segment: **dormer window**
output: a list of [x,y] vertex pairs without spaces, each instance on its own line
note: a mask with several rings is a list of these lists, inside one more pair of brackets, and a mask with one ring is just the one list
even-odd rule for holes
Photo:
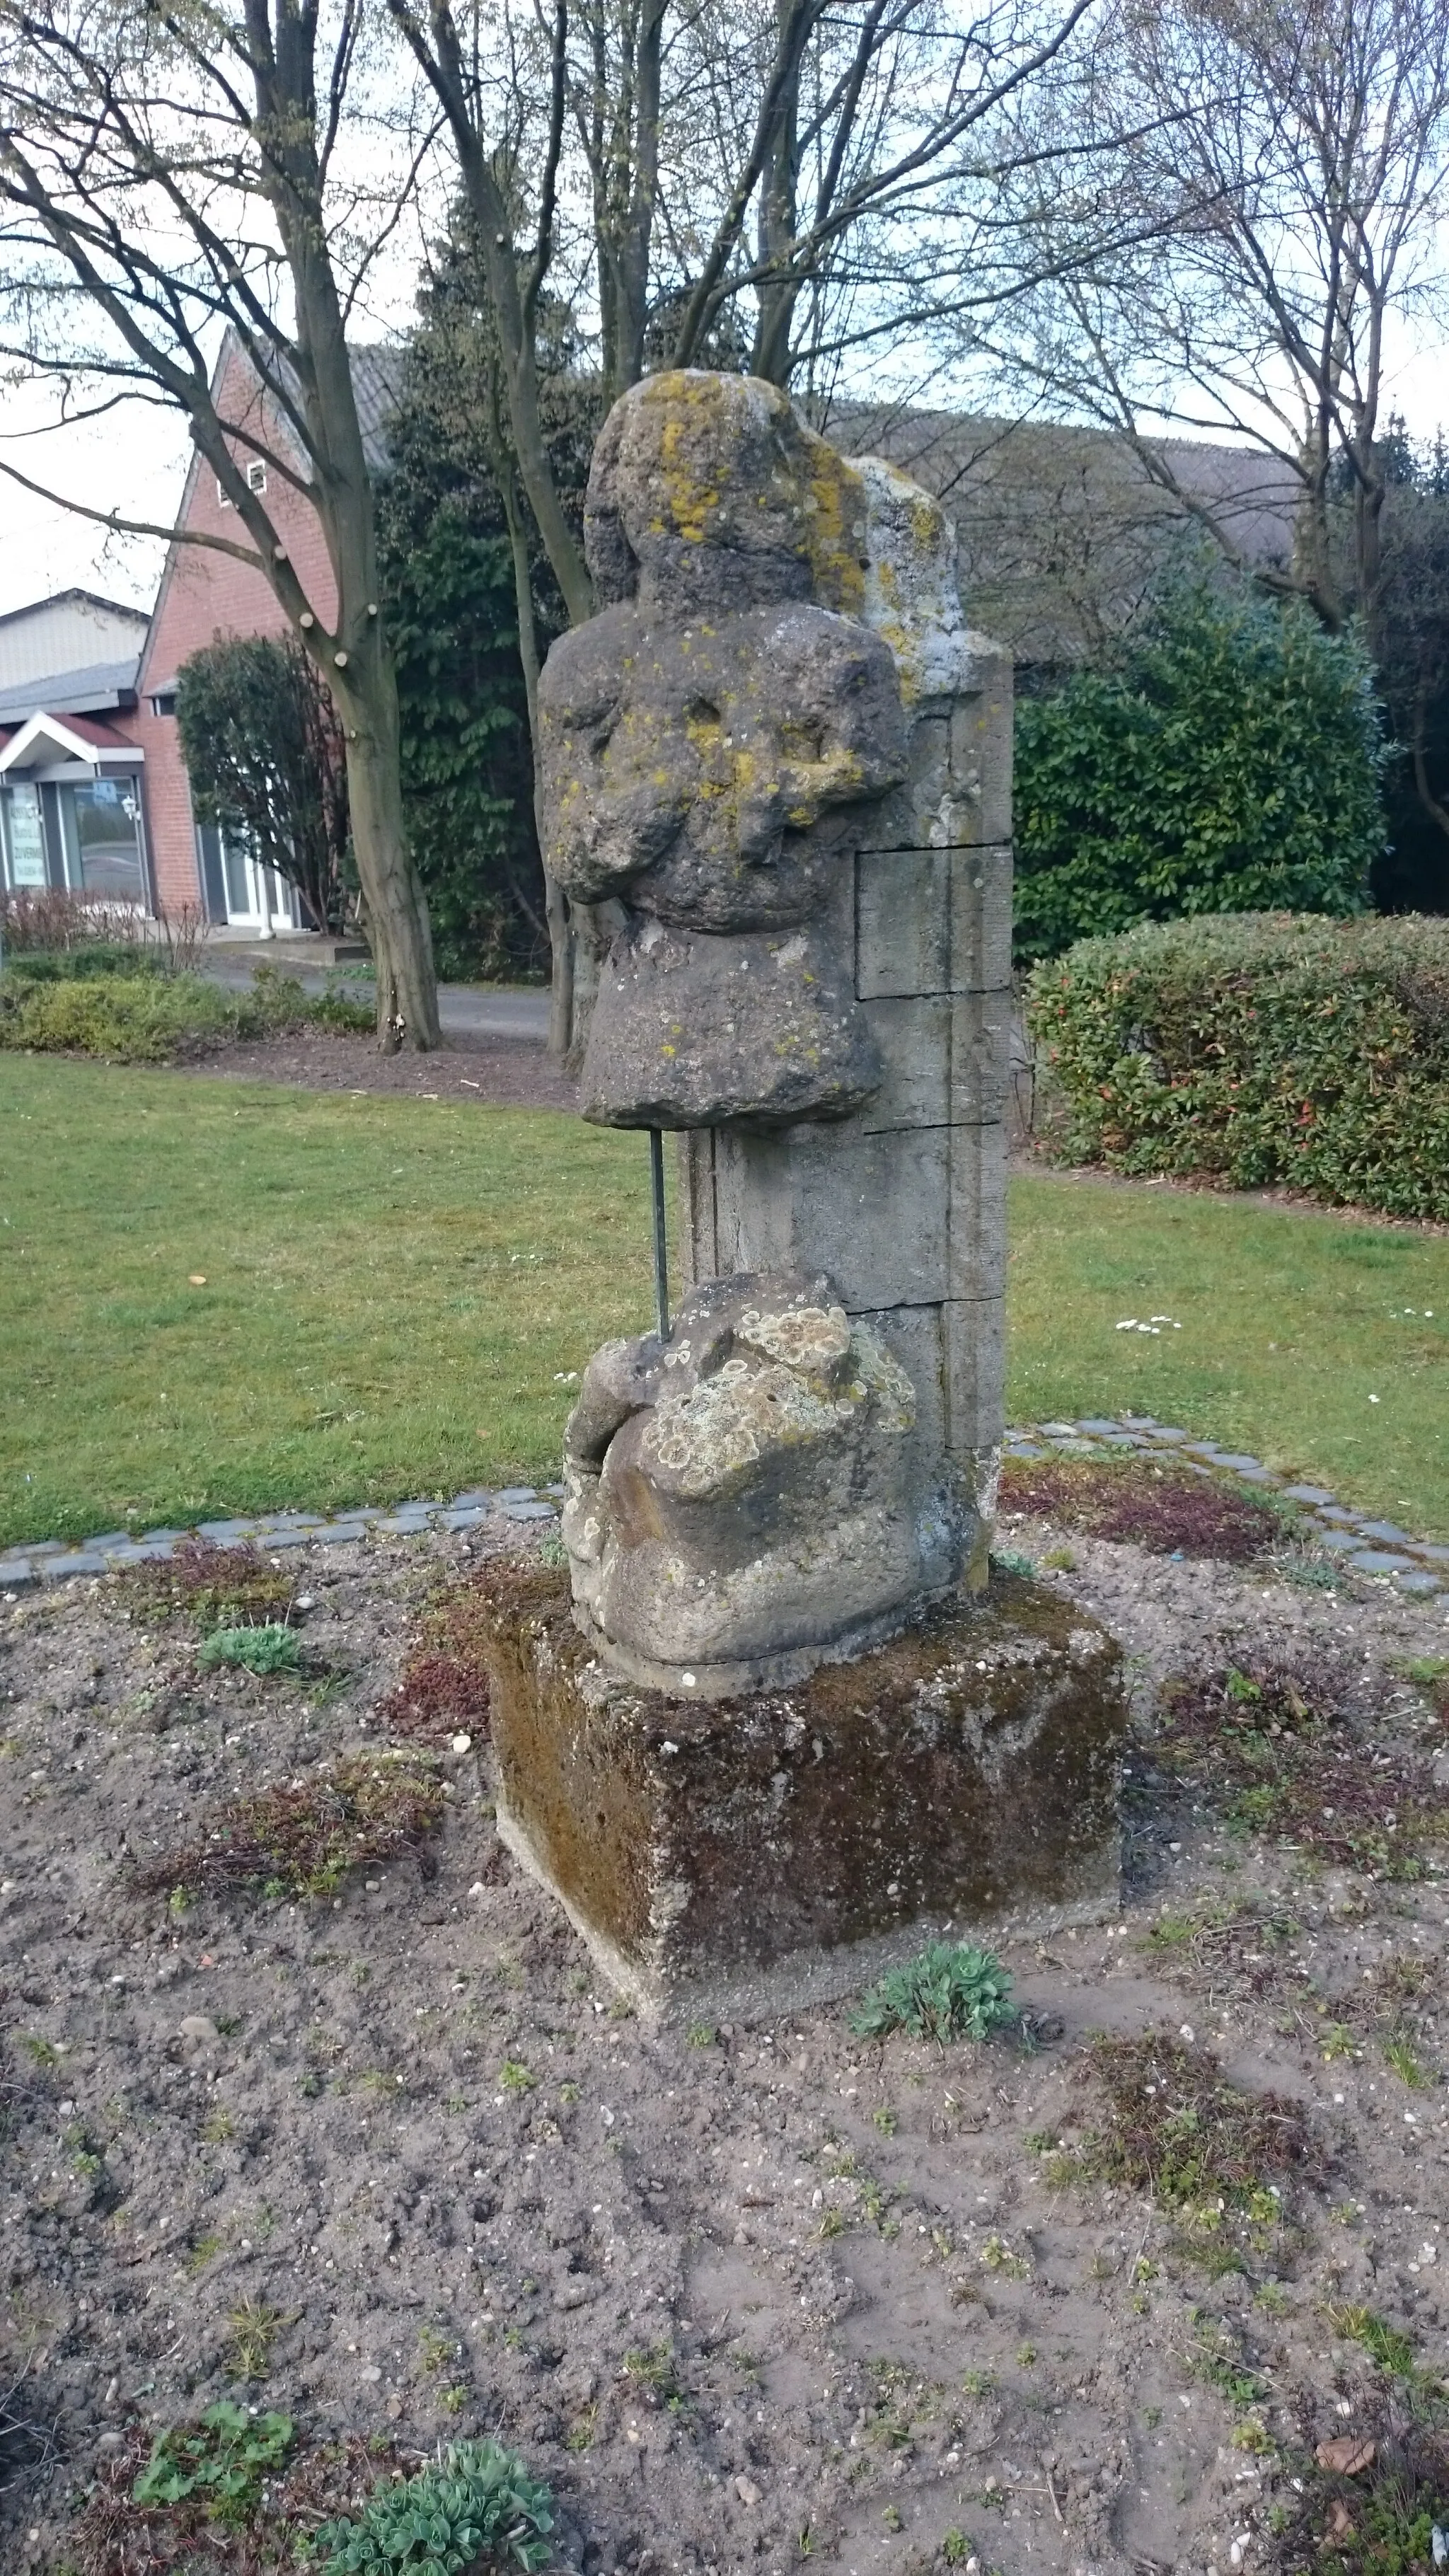
[[[250,492],[258,496],[267,490],[267,470],[265,462],[260,459],[252,459],[247,462],[243,470],[247,487]],[[217,503],[223,508],[232,506],[220,478],[216,478]]]

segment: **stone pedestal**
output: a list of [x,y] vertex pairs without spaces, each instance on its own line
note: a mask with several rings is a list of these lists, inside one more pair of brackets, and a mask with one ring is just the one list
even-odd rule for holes
[[1117,1768],[1127,1718],[1119,1648],[1090,1616],[1031,1582],[994,1574],[989,1594],[847,1663],[821,1665],[801,1686],[703,1706],[622,1681],[592,1651],[573,1619],[568,1574],[513,1564],[487,1575],[499,1831],[510,1849],[565,1908],[605,1976],[651,2018],[765,2018],[854,1991],[943,1931],[974,1939],[1096,1917],[1118,1906]]
[[1011,663],[976,636],[947,713],[931,702],[909,709],[909,778],[869,815],[834,896],[833,947],[850,962],[852,994],[885,1073],[872,1098],[835,1123],[768,1131],[708,1126],[680,1135],[682,1268],[689,1284],[737,1272],[813,1268],[828,1274],[848,1314],[873,1330],[916,1387],[918,1482],[952,1512],[981,1515],[973,1582],[980,1577],[1004,1424],[1005,1118],[1011,1015]]

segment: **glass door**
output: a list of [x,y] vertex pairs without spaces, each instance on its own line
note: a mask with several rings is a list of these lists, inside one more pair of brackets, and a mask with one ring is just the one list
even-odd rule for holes
[[240,927],[251,927],[262,937],[297,927],[292,891],[272,870],[259,865],[244,842],[225,833],[222,837],[222,857],[228,924]]
[[32,781],[16,780],[8,785],[0,799],[0,839],[3,843],[4,877],[8,890],[43,889],[47,883],[44,828],[39,788]]
[[90,784],[61,786],[60,805],[69,883],[73,888],[101,899],[143,906],[144,884],[140,835],[139,781],[132,776],[113,778],[100,777]]

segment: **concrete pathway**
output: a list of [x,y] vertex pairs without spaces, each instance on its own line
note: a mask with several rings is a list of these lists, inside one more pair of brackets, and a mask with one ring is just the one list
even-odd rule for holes
[[[512,988],[448,984],[439,985],[440,1022],[445,1036],[465,1040],[471,1037],[544,1044],[548,1036],[549,998],[546,988]],[[274,944],[210,945],[199,960],[199,972],[228,989],[242,992],[249,987],[256,964],[273,963],[281,973],[295,976],[310,995],[323,993],[331,979],[328,969],[311,964],[281,938]],[[365,993],[366,986],[347,986]]]

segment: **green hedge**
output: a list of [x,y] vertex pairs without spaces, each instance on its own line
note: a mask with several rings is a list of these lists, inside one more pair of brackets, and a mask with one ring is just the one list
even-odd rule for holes
[[1329,637],[1301,607],[1282,608],[1239,590],[1173,583],[1109,669],[1083,669],[1052,694],[1020,702],[1016,724],[1015,799],[1017,850],[1014,950],[1021,963],[1061,952],[1078,938],[1120,933],[1141,922],[1271,909],[1350,916],[1365,909],[1369,871],[1385,842],[1381,779],[1385,754],[1367,659],[1353,636]]
[[332,993],[310,1000],[300,982],[264,965],[255,970],[250,991],[233,993],[199,975],[138,967],[129,953],[116,960],[73,955],[23,957],[0,978],[0,1048],[44,1052],[75,1052],[121,1063],[165,1063],[204,1053],[235,1040],[262,1037],[286,1028],[311,1025],[334,1030],[367,1031],[375,1024],[372,1010]]
[[1067,1122],[1061,1146],[1070,1157],[1134,1174],[1202,1175],[1237,1189],[1287,1184],[1335,1203],[1352,1203],[1407,1217],[1449,1220],[1449,919],[1410,915],[1339,922],[1320,916],[1249,914],[1145,926],[1115,938],[1088,939],[1033,970],[1026,995],[1030,1028]]

